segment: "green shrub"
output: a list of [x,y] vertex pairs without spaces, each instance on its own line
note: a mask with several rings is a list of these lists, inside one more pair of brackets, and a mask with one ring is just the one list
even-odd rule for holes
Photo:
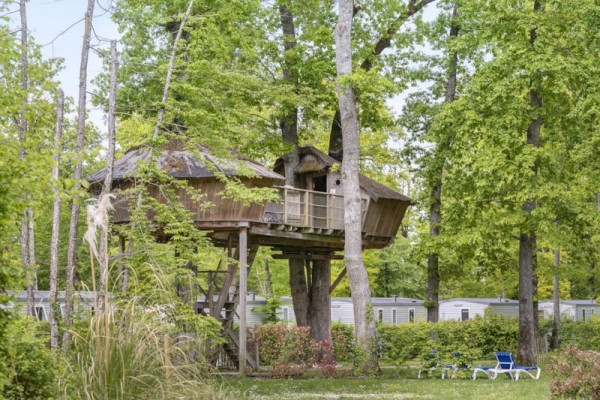
[[575,398],[588,399],[600,399],[600,352],[596,351],[582,351],[573,346],[569,346],[564,350],[560,352],[552,358],[548,368],[552,376],[551,387],[551,395],[556,398],[566,398],[571,399]]
[[345,324],[338,322],[334,322],[331,327],[333,346],[333,355],[336,362],[348,361],[352,359],[354,351],[354,327],[351,325]]
[[382,351],[381,358],[390,362],[400,365],[421,355],[427,353],[436,346],[429,336],[431,329],[431,324],[427,323],[410,323],[412,324],[392,325],[379,325],[378,330],[379,338],[382,344]]
[[459,353],[461,358],[460,362],[464,363],[484,357],[493,359],[493,351],[515,351],[517,347],[518,333],[518,321],[514,318],[509,318],[495,314],[487,313],[483,316],[467,321],[443,321],[436,323],[419,322],[415,323],[395,325],[380,325],[378,329],[380,338],[383,343],[382,359],[400,365],[428,353],[433,349],[438,349],[443,363],[449,363],[457,357],[451,353]]
[[600,349],[600,316],[587,321],[570,321],[572,320],[563,321],[561,325],[561,346],[573,345],[582,350],[596,350]]
[[49,399],[55,397],[58,391],[57,382],[60,370],[56,359],[46,345],[48,338],[42,331],[44,326],[31,318],[21,317],[9,321],[2,345],[3,360],[2,365],[3,386],[0,392],[3,399]]

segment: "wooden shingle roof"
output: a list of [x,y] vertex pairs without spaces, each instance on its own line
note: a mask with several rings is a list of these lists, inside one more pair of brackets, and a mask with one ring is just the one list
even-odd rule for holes
[[[340,165],[339,161],[311,146],[305,146],[298,149],[300,160],[299,165],[295,168],[294,172],[299,174],[322,171],[328,171],[335,165]],[[412,203],[411,199],[396,191],[359,173],[359,185],[364,190],[376,201],[380,199],[393,199]],[[275,162],[274,170],[279,171],[283,171],[283,156]]]
[[[158,168],[166,172],[172,177],[184,179],[193,179],[212,178],[216,176],[217,171],[229,177],[240,176],[265,178],[277,181],[284,181],[284,177],[270,170],[259,163],[237,152],[232,151],[228,152],[231,157],[225,158],[216,157],[205,147],[199,146],[193,151],[188,150],[180,141],[172,141],[162,147],[160,154],[154,153]],[[113,169],[113,180],[121,180],[133,176],[139,162],[147,160],[151,149],[147,146],[138,146],[130,149],[120,158],[115,161]],[[103,168],[87,178],[90,183],[94,183],[104,180],[107,169]]]

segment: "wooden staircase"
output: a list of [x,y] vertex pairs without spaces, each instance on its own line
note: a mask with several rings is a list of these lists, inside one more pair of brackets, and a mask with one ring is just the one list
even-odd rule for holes
[[[219,352],[224,353],[229,361],[227,365],[237,368],[239,364],[239,337],[238,333],[234,328],[234,317],[239,317],[237,310],[240,298],[240,287],[236,284],[237,280],[236,274],[239,269],[237,263],[229,263],[226,270],[202,271],[198,272],[207,275],[207,289],[200,287],[201,292],[203,292],[205,297],[204,301],[198,303],[198,312],[202,314],[211,316],[220,321],[222,325],[222,331],[225,341],[220,347],[211,363],[217,366],[219,358]],[[258,245],[249,246],[249,252],[247,261],[249,274],[258,249]],[[252,354],[247,352],[246,358],[247,366],[253,369],[258,369],[258,361]],[[236,248],[235,256],[236,260],[240,254]]]

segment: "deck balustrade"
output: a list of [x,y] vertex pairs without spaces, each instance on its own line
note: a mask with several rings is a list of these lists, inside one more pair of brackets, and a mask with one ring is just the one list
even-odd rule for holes
[[[299,189],[290,187],[276,187],[279,195],[278,201],[267,204],[264,218],[265,222],[276,223],[306,228],[314,228],[338,230],[344,230],[344,197],[341,195],[330,193]],[[367,200],[362,198],[362,215],[364,219],[367,208]]]

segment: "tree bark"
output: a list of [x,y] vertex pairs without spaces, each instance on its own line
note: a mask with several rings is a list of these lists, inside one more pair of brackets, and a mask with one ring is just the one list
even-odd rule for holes
[[289,279],[291,291],[291,295],[293,300],[293,305],[297,326],[308,326],[308,320],[309,298],[304,265],[304,260],[300,259],[289,259]]
[[[436,0],[422,0],[418,2],[415,0],[409,0],[406,10],[399,15],[390,25],[384,34],[372,46],[372,50],[364,60],[360,64],[361,69],[368,72],[372,69],[374,60],[385,50],[391,46],[394,37],[404,22],[417,13],[427,5]],[[338,107],[334,115],[331,126],[329,148],[329,155],[335,159],[341,162],[343,157],[343,151],[342,128],[340,111]]]
[[[536,264],[537,238],[535,228],[529,226],[522,229],[519,244],[519,329],[518,352],[519,362],[523,365],[535,365],[536,361],[535,340],[537,311],[534,306],[534,297],[536,289],[536,280],[535,276]],[[537,148],[541,147],[541,132],[542,120],[539,110],[542,106],[542,97],[533,80],[530,85],[530,106],[538,114],[530,123],[527,130],[527,144]],[[536,207],[536,197],[524,202],[523,209],[528,223],[532,221],[532,214]],[[538,32],[534,27],[530,32],[530,45],[533,52]],[[537,0],[534,3],[534,12],[541,12],[541,2]],[[533,167],[533,171],[536,176],[539,168],[537,160]]]
[[560,345],[560,306],[559,279],[560,257],[560,250],[554,250],[554,268],[553,291],[553,320],[552,337],[551,348],[554,350],[558,349]]
[[[20,241],[22,265],[26,282],[27,299],[26,306],[26,311],[28,315],[34,316],[34,292],[37,279],[35,275],[35,261],[31,257],[35,257],[34,253],[33,232],[33,211],[28,207],[29,197],[27,191],[22,198],[25,207],[22,212],[21,219]],[[26,155],[25,144],[28,128],[28,123],[27,114],[29,105],[28,100],[29,85],[28,76],[28,36],[26,0],[20,0],[19,7],[21,27],[20,31],[21,41],[21,89],[22,93],[21,106],[21,110],[19,118],[19,138],[20,146],[18,155],[20,160],[24,160]]]
[[[65,311],[65,325],[70,327],[73,323],[73,316],[72,316],[74,297],[74,290],[76,262],[76,255],[80,208],[80,192],[82,188],[81,184],[83,164],[83,153],[85,141],[86,106],[87,84],[87,70],[91,36],[91,31],[95,0],[88,0],[85,16],[85,21],[80,65],[79,80],[78,117],[76,148],[77,158],[74,169],[74,185],[72,190],[73,196],[71,207],[71,211],[68,240],[67,262],[66,298]],[[63,350],[67,350],[69,345],[70,337],[69,331],[67,329],[63,336]]]
[[361,228],[362,216],[361,207],[362,203],[359,182],[359,158],[360,154],[358,131],[358,123],[353,86],[349,80],[352,75],[352,61],[351,34],[353,14],[353,0],[339,0],[339,19],[335,30],[336,60],[338,81],[337,88],[343,138],[343,149],[344,159],[342,165],[342,180],[344,191],[345,262],[349,279],[354,308],[356,348],[359,354],[356,367],[366,373],[378,369],[376,350],[376,327],[371,305],[371,292],[367,273],[362,261],[362,239]]
[[[292,300],[297,326],[309,326],[309,318],[310,298],[305,271],[304,259],[288,259],[289,281],[291,290]],[[284,144],[293,145],[293,150],[283,157],[286,182],[287,186],[302,188],[294,169],[299,163],[297,126],[298,120],[298,108],[296,106],[280,119],[280,127]],[[285,4],[279,2],[280,19],[284,43],[284,57],[294,50],[296,46],[295,22],[293,16]],[[297,75],[291,62],[287,58],[283,65],[283,76],[285,81],[297,88],[298,84]]]
[[[331,260],[314,260],[312,270],[312,280],[310,298],[310,306],[308,316],[308,322],[311,329],[311,338],[317,342],[327,342],[331,337],[331,296],[329,291],[331,284]],[[318,360],[327,357],[331,357],[331,355],[320,350],[317,355]]]
[[[439,236],[441,227],[442,216],[441,212],[442,198],[443,176],[445,164],[445,157],[443,153],[451,143],[450,132],[446,132],[444,137],[436,146],[434,157],[434,162],[437,167],[435,173],[435,180],[431,192],[431,200],[429,220],[430,228],[430,238],[433,240]],[[439,288],[440,284],[439,261],[439,255],[437,251],[432,251],[428,257],[427,282],[427,320],[430,322],[438,322],[439,318]],[[447,104],[453,102],[456,96],[457,82],[457,74],[458,54],[454,51],[451,55],[451,60],[446,83],[446,87],[444,103]],[[458,15],[458,6],[456,3],[453,8],[449,37],[451,41],[458,36],[460,28],[457,21]]]
[[[108,114],[108,135],[107,140],[108,144],[106,173],[101,196],[101,199],[110,194],[112,190],[113,170],[115,151],[116,111],[117,77],[118,62],[117,59],[117,43],[114,39],[111,43],[111,75]],[[108,286],[109,266],[108,255],[109,233],[108,214],[106,214],[106,224],[102,227],[100,243],[99,259],[101,275],[100,280],[99,291],[101,294],[101,300],[99,303],[99,309],[104,310],[108,303]]]
[[50,309],[49,313],[50,327],[50,347],[54,349],[58,348],[58,323],[56,315],[59,306],[57,297],[58,279],[58,257],[59,247],[61,202],[59,183],[59,172],[61,149],[61,140],[63,125],[64,101],[64,92],[59,88],[57,99],[57,114],[53,154],[54,164],[52,170],[53,194],[52,233],[50,247],[50,272],[49,293]]

